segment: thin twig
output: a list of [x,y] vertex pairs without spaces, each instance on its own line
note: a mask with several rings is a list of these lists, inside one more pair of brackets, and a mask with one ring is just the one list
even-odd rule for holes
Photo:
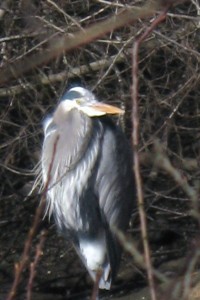
[[40,258],[42,254],[42,250],[47,234],[47,230],[43,230],[41,234],[39,242],[37,246],[36,247],[36,251],[34,260],[30,265],[30,274],[28,283],[27,288],[27,300],[31,300],[32,289],[33,287],[33,283],[36,273],[36,268]]
[[[128,240],[124,233],[119,230],[114,229],[113,231],[114,231],[120,241],[121,244],[125,250],[131,254],[134,259],[135,263],[144,269],[146,269],[146,263],[142,254],[140,253],[135,245],[133,240]],[[169,283],[170,280],[163,274],[159,271],[153,268],[152,267],[152,271],[156,279],[163,283]]]
[[138,96],[138,60],[139,62],[138,56],[139,48],[141,44],[144,40],[153,30],[157,25],[165,19],[169,6],[167,6],[163,12],[157,17],[147,29],[135,42],[133,49],[132,60],[133,58],[132,65],[132,76],[133,80],[132,87],[132,99],[133,103],[132,114],[133,130],[132,135],[132,139],[134,150],[134,170],[136,182],[136,186],[138,199],[139,213],[140,217],[141,229],[143,241],[144,253],[148,279],[150,288],[151,296],[152,300],[157,300],[155,286],[153,275],[152,267],[151,258],[148,239],[147,234],[147,224],[144,206],[144,200],[142,188],[142,180],[140,172],[140,165],[138,149],[139,143],[139,119]]
[[48,3],[52,5],[58,12],[62,14],[67,18],[72,21],[76,26],[77,24],[77,26],[80,30],[84,30],[83,29],[79,23],[80,22],[77,22],[74,18],[69,15],[61,8],[53,1],[51,0],[46,0],[47,2]]
[[195,188],[189,185],[187,181],[183,177],[181,173],[175,168],[173,166],[167,157],[166,157],[160,144],[157,140],[155,143],[155,154],[156,152],[155,158],[155,162],[157,166],[158,166],[167,172],[182,189],[188,196],[191,200],[193,205],[193,215],[195,216],[199,223],[200,223],[199,216],[199,205],[198,194],[195,189]]
[[35,215],[33,222],[33,224],[30,229],[29,231],[27,240],[26,240],[23,252],[21,259],[18,263],[15,264],[15,276],[13,284],[8,295],[7,300],[11,300],[15,298],[17,290],[17,288],[21,279],[21,276],[24,269],[25,268],[29,258],[29,253],[31,248],[32,242],[33,239],[38,228],[39,224],[41,220],[41,216],[44,210],[45,204],[46,195],[51,177],[51,172],[56,151],[59,136],[58,136],[54,144],[51,163],[50,164],[48,172],[47,182],[46,182],[42,198],[40,204],[37,209]]

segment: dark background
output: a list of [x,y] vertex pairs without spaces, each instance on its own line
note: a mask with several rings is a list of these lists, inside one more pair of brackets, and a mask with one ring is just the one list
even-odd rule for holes
[[[199,244],[199,219],[198,202],[195,208],[196,216],[194,216],[194,204],[178,182],[174,180],[175,176],[155,165],[155,158],[158,154],[155,148],[155,141],[159,141],[165,156],[182,177],[182,181],[188,184],[193,192],[199,195],[200,117],[200,74],[199,70],[200,58],[200,36],[199,3],[195,0],[180,4],[170,9],[166,20],[162,23],[149,35],[140,48],[139,77],[139,97],[140,143],[139,147],[143,188],[148,225],[148,232],[153,265],[164,274],[176,277],[180,274],[185,275]],[[65,89],[79,84],[94,91],[98,98],[108,103],[113,103],[125,109],[125,116],[119,120],[128,138],[131,138],[132,127],[131,114],[132,101],[131,96],[132,74],[132,49],[135,38],[152,22],[154,15],[145,20],[139,20],[132,24],[105,35],[97,40],[68,53],[64,53],[47,63],[33,69],[16,79],[8,80],[0,89],[0,298],[5,300],[14,279],[14,264],[19,261],[38,206],[41,199],[40,156],[42,141],[42,121],[46,114],[52,110]],[[60,36],[69,34],[110,17],[129,5],[143,5],[143,1],[88,1],[72,0],[42,1],[3,1],[0,7],[3,13],[0,18],[0,68],[17,62],[23,58],[29,59],[32,54],[41,54],[51,46]],[[30,262],[34,260],[36,247],[41,237],[42,230],[46,229],[46,238],[33,282],[33,299],[82,299],[91,293],[92,284],[71,245],[58,235],[52,221],[45,218],[41,223],[31,244],[30,256],[17,291],[16,299],[26,299],[26,292],[28,284]],[[146,273],[130,254],[125,253],[123,258],[118,278],[111,292],[101,294],[105,297],[141,288],[147,284]],[[142,243],[138,213],[134,211],[129,234],[142,254]],[[178,263],[180,258],[182,270],[176,264],[174,270],[162,268],[167,263],[173,261]]]

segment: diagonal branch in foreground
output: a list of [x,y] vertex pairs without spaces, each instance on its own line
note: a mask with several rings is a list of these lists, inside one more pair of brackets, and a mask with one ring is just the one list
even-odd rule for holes
[[[155,0],[153,1],[148,1],[144,6],[140,7],[134,7],[121,10],[119,13],[112,16],[103,21],[97,22],[91,25],[84,29],[82,29],[75,33],[66,35],[53,39],[49,47],[41,53],[35,54],[28,57],[23,57],[21,60],[13,62],[12,64],[7,64],[3,66],[0,70],[0,84],[7,82],[12,79],[18,79],[25,73],[41,65],[46,63],[65,52],[63,51],[68,52],[83,45],[87,44],[96,39],[112,31],[122,27],[133,23],[137,20],[152,16],[157,11],[163,7],[163,0]],[[175,6],[179,1],[174,0],[173,3]],[[180,1],[184,3],[184,0]]]
[[50,164],[48,172],[47,181],[45,185],[43,195],[41,199],[41,202],[36,211],[32,226],[31,227],[29,231],[27,239],[25,242],[24,249],[22,254],[21,259],[18,263],[15,264],[15,275],[13,283],[8,295],[7,300],[11,300],[15,299],[17,291],[17,288],[20,282],[22,273],[27,264],[29,259],[29,255],[33,239],[35,235],[41,220],[41,217],[44,210],[46,196],[50,181],[51,181],[51,174],[53,163],[55,157],[57,145],[59,137],[60,136],[58,136],[54,144],[51,163]]

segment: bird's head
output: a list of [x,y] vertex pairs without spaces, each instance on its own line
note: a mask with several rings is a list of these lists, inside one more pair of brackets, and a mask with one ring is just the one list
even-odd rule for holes
[[121,109],[115,106],[103,103],[98,101],[93,93],[86,89],[82,87],[75,87],[73,88],[72,88],[63,95],[59,104],[57,110],[61,110],[61,111],[66,113],[67,112],[74,108],[75,108],[81,111],[90,117],[97,117],[105,115],[120,115],[124,113],[125,112]]
[[103,103],[98,101],[93,93],[86,89],[82,87],[74,87],[69,90],[62,96],[58,105],[54,113],[46,118],[43,123],[44,132],[46,137],[53,132],[58,124],[64,124],[67,115],[72,109],[76,109],[87,115],[89,117],[99,117],[107,115],[120,115],[124,113],[123,110],[115,106]]

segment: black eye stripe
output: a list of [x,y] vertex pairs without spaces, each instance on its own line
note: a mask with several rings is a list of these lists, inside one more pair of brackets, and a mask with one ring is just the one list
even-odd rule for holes
[[81,98],[83,95],[80,93],[76,91],[71,91],[67,92],[62,96],[61,101],[66,99],[71,100],[78,99],[76,98]]

